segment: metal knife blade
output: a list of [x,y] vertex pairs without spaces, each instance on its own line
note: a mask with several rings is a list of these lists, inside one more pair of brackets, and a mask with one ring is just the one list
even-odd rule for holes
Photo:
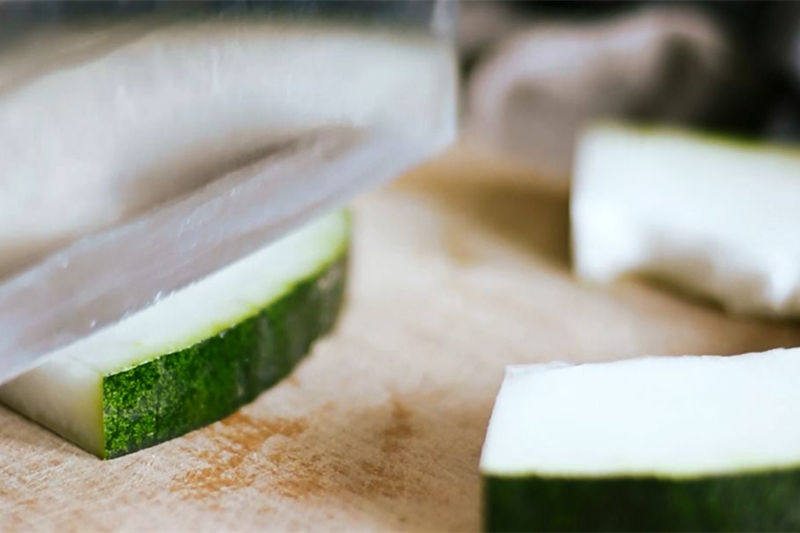
[[372,130],[338,127],[310,132],[267,157],[228,174],[189,195],[127,223],[82,239],[0,285],[0,385],[47,360],[52,352],[157,301],[160,296],[176,291],[251,253],[304,222],[338,206],[363,189],[396,176],[431,154],[435,148],[418,140]]

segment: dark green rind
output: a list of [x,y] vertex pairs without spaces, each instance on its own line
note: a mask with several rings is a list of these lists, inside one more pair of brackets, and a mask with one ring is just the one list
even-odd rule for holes
[[164,355],[116,374],[105,376],[102,383],[103,403],[104,458],[113,458],[168,440],[225,417],[288,374],[309,350],[314,341],[333,327],[344,297],[348,256],[343,252],[341,257],[312,276],[295,284],[288,292],[259,313],[223,332],[181,351]]
[[726,476],[714,476],[691,479],[633,478],[579,479],[532,477],[509,478],[484,477],[484,529],[490,531],[800,531],[800,468],[794,469]]

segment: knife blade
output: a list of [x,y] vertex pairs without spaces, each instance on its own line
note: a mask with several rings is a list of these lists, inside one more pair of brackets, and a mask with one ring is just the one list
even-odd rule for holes
[[382,131],[345,127],[331,127],[307,133],[285,144],[265,157],[225,175],[181,199],[159,207],[134,220],[79,240],[0,285],[0,385],[44,362],[57,350],[129,315],[251,253],[316,216],[341,205],[357,193],[400,174],[436,151],[434,146],[416,139]]

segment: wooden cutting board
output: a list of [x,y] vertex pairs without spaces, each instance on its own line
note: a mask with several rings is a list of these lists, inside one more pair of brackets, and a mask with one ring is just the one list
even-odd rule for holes
[[331,529],[475,530],[480,527],[480,479],[476,468],[486,425],[505,364],[543,361],[555,358],[585,361],[653,353],[734,353],[800,344],[800,325],[728,317],[714,307],[632,281],[606,289],[581,286],[570,276],[567,239],[568,223],[566,194],[538,187],[532,175],[468,155],[462,148],[378,192],[356,201],[356,228],[349,302],[336,332],[316,346],[311,356],[286,380],[226,420],[137,454],[103,462],[6,409],[0,408],[0,530],[178,530]]

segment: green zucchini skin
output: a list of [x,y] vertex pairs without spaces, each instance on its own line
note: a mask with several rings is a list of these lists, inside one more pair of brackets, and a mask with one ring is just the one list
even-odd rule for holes
[[764,472],[702,477],[691,479],[672,479],[649,477],[626,477],[591,479],[552,478],[535,476],[515,477],[485,476],[484,481],[484,529],[488,531],[800,531],[800,468]]
[[298,282],[282,296],[257,314],[218,334],[183,350],[161,356],[115,374],[104,376],[102,383],[102,410],[104,441],[103,458],[118,457],[176,437],[225,417],[288,374],[310,349],[314,341],[333,327],[344,299],[347,268],[347,250],[340,257],[322,268],[315,274]]

